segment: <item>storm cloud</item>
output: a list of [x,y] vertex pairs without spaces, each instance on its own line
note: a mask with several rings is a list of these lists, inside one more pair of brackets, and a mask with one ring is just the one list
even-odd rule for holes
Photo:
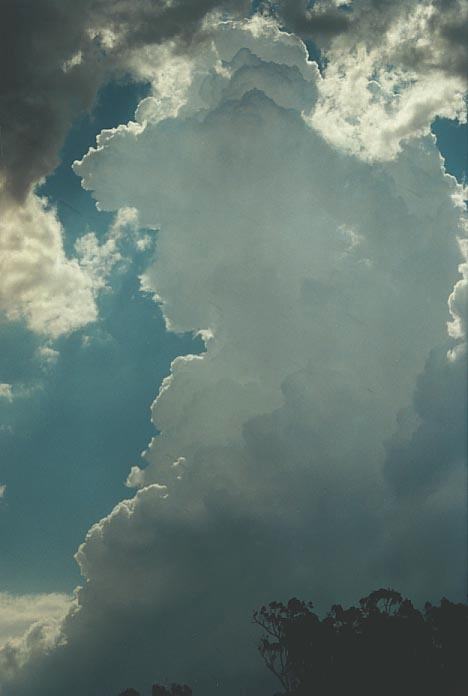
[[[313,598],[320,609],[335,601],[353,601],[377,586],[393,584],[416,600],[464,597],[465,471],[463,428],[457,419],[450,442],[436,409],[443,398],[449,410],[458,408],[461,355],[462,329],[449,340],[446,322],[459,316],[460,277],[461,187],[445,173],[433,137],[426,134],[433,112],[424,110],[414,130],[390,132],[384,148],[360,147],[356,153],[332,139],[316,115],[325,83],[300,38],[280,31],[272,20],[256,17],[247,23],[213,22],[207,42],[200,41],[188,57],[153,49],[138,57],[140,69],[155,75],[152,94],[140,103],[134,122],[104,132],[75,169],[103,210],[136,209],[141,226],[159,229],[156,261],[142,276],[142,286],[161,306],[169,331],[198,333],[206,343],[204,354],[177,357],[153,404],[152,417],[158,433],[147,448],[141,467],[132,468],[128,484],[141,490],[92,527],[76,557],[86,581],[58,635],[45,629],[8,654],[7,696],[49,695],[114,694],[127,682],[141,688],[155,678],[191,682],[200,694],[261,694],[270,690],[255,651],[250,612],[262,602],[298,595]],[[374,135],[376,122],[365,125]]]

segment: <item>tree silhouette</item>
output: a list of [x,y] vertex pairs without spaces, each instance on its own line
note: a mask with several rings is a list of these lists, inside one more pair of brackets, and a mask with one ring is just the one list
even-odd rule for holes
[[334,605],[324,619],[313,613],[313,604],[294,599],[285,604],[274,602],[254,612],[253,620],[265,632],[258,647],[266,665],[279,680],[284,694],[299,696],[334,696],[356,692],[362,696],[442,696],[466,696],[468,685],[466,651],[468,643],[468,606],[461,604],[453,604],[444,598],[437,608],[427,603],[423,614],[395,590],[381,589],[360,600],[359,606],[345,609],[340,605]]
[[[344,608],[335,604],[323,619],[314,613],[312,603],[291,598],[287,603],[273,602],[254,612],[253,621],[264,630],[259,645],[259,650],[267,667],[279,680],[283,691],[276,696],[341,696],[352,694],[363,696],[468,696],[468,606],[443,599],[437,607],[427,602],[422,612],[415,608],[411,602],[393,589],[379,589],[361,599],[357,607]],[[193,696],[190,686],[173,683],[169,687],[154,683],[151,696]],[[119,696],[141,696],[133,689],[128,689]]]

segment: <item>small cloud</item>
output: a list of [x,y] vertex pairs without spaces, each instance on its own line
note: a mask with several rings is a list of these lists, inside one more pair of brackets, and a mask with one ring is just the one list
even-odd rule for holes
[[0,383],[0,399],[4,399],[10,402],[12,402],[13,398],[12,386],[10,384],[4,383]]
[[139,227],[138,211],[132,207],[122,207],[117,212],[110,229],[110,238],[118,239],[121,237],[127,232],[137,232]]
[[0,484],[0,499],[3,499],[5,496],[6,491],[7,487],[6,484]]
[[93,284],[94,290],[98,291],[106,287],[106,282],[113,268],[122,258],[115,238],[109,237],[106,242],[100,244],[94,233],[87,233],[78,239],[75,244],[75,248],[80,261],[80,265],[87,273]]
[[54,349],[49,346],[45,345],[40,347],[37,352],[39,358],[42,364],[47,367],[50,367],[56,363],[60,355],[58,351]]
[[136,241],[136,246],[138,250],[142,252],[148,250],[149,248],[153,246],[153,244],[154,240],[147,234],[146,234],[140,238]]
[[63,72],[66,73],[76,66],[81,65],[83,59],[82,50],[76,52],[72,57],[67,60],[63,62],[62,67]]

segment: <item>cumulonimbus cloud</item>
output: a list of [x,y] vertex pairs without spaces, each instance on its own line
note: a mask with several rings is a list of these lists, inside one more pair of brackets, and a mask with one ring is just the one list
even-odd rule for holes
[[[86,274],[77,269],[77,259],[67,259],[55,233],[51,247],[39,245],[53,225],[51,213],[40,212],[41,202],[35,199],[34,186],[55,168],[67,132],[76,116],[91,109],[98,89],[115,75],[159,84],[173,106],[179,95],[164,90],[164,80],[172,80],[185,61],[210,34],[213,13],[229,12],[247,16],[253,12],[251,3],[243,0],[178,0],[171,2],[88,0],[81,2],[42,0],[27,4],[6,0],[1,9],[0,61],[10,68],[3,71],[0,83],[0,209],[17,239],[23,241],[24,250],[35,248],[33,263],[28,250],[23,259],[17,251],[20,276],[29,264],[29,282],[18,286],[18,298],[8,290],[15,285],[18,266],[11,259],[11,248],[0,248],[0,258],[5,276],[0,299],[0,309],[5,317],[25,319],[30,328],[54,337],[92,322],[98,316]],[[314,112],[314,126],[334,145],[367,159],[386,158],[397,155],[403,141],[428,132],[430,121],[438,115],[462,118],[467,60],[463,29],[466,25],[468,11],[464,0],[378,2],[359,0],[348,3],[326,0],[317,4],[298,0],[283,0],[278,3],[265,3],[262,10],[302,37],[312,37],[322,51],[328,67],[319,85],[320,96]],[[53,277],[49,288],[43,277],[49,272],[51,253],[55,253],[58,271],[52,275],[64,281],[57,295]],[[178,54],[169,70],[166,51],[157,48],[168,45]],[[35,214],[38,234],[33,234],[24,219]]]
[[[432,136],[408,138],[376,163],[327,142],[313,117],[323,80],[299,38],[280,32],[272,20],[256,18],[246,23],[221,22],[211,28],[209,40],[188,56],[179,81],[158,80],[153,95],[140,104],[135,122],[104,133],[75,169],[104,210],[136,209],[141,225],[159,228],[157,261],[142,277],[143,288],[159,301],[170,330],[198,332],[205,340],[206,353],[177,358],[153,406],[153,420],[159,432],[144,454],[144,466],[133,468],[128,483],[141,489],[90,530],[76,557],[85,579],[75,607],[63,623],[55,651],[40,650],[9,680],[9,695],[47,694],[112,694],[127,682],[141,688],[153,679],[189,681],[203,694],[261,694],[266,687],[248,617],[257,604],[294,595],[310,597],[321,607],[332,601],[351,601],[378,585],[394,584],[417,600],[464,596],[464,475],[462,428],[453,433],[458,443],[447,460],[423,463],[434,410],[424,405],[440,398],[459,361],[447,336],[448,298],[459,279],[460,187],[445,172]],[[444,432],[438,450],[431,448],[435,458],[445,458]],[[147,73],[160,56],[147,51]],[[404,490],[406,471],[417,460]]]

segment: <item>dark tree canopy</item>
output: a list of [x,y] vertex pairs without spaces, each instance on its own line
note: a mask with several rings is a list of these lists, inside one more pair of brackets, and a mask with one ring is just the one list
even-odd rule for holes
[[294,598],[286,604],[274,602],[255,612],[253,619],[265,632],[258,647],[266,665],[279,678],[284,694],[299,696],[334,696],[357,693],[361,696],[464,696],[468,693],[468,605],[454,604],[444,598],[438,607],[427,603],[423,612],[418,611],[409,601],[393,590],[381,589],[360,600],[359,606],[346,609],[339,605],[333,606],[325,618],[321,619],[314,613],[312,604]]
[[[254,612],[253,620],[264,632],[259,644],[259,650],[266,665],[281,683],[282,691],[275,696],[427,696],[468,696],[468,604],[455,604],[443,598],[437,607],[427,602],[422,612],[416,609],[410,601],[392,589],[380,589],[361,599],[358,606],[346,608],[335,604],[323,619],[314,613],[312,603],[292,598],[287,604],[273,602]],[[154,683],[150,696],[193,696],[190,686],[173,683],[169,687]],[[127,689],[119,696],[141,696],[133,689]]]

